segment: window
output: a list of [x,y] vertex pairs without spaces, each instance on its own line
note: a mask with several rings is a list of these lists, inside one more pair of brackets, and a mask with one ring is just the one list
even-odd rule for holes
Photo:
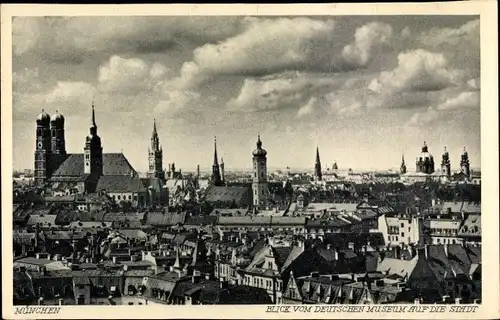
[[401,223],[401,227],[403,228],[404,227],[404,223]]
[[131,194],[130,196],[129,194],[128,199],[131,200],[132,198]]
[[411,231],[411,227],[409,225],[408,230],[409,233]]
[[402,238],[404,238],[404,232],[402,232],[401,235]]
[[121,198],[120,194],[119,196],[118,194],[117,199],[120,200]]
[[79,289],[83,289],[86,287],[84,285],[80,284],[79,287]]

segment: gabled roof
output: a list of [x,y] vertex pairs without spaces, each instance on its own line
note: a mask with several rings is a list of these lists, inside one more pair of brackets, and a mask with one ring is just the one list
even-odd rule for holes
[[407,260],[392,258],[386,258],[381,261],[378,265],[376,270],[384,273],[388,272],[388,275],[393,275],[393,274],[397,275],[402,278],[410,276],[414,269],[419,258],[416,257],[411,260]]
[[[103,175],[126,175],[137,174],[126,158],[122,153],[103,153]],[[68,176],[79,177],[84,174],[84,153],[80,154],[69,154],[67,158],[59,167],[53,175],[54,176]]]
[[154,226],[174,226],[178,224],[184,224],[187,214],[186,212],[177,212],[149,212],[147,215],[147,224]]
[[231,202],[233,201],[237,203],[250,203],[252,200],[252,193],[250,187],[245,187],[233,186],[229,187],[223,186],[214,186],[212,185],[206,189],[205,200],[208,202]]

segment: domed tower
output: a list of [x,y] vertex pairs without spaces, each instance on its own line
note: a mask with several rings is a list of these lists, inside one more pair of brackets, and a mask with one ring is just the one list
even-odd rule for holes
[[432,154],[429,153],[428,148],[425,141],[424,140],[424,144],[422,148],[420,157],[417,158],[416,162],[416,166],[417,172],[428,174],[430,174],[434,173],[434,160]]
[[452,176],[451,175],[451,164],[449,156],[449,154],[446,147],[444,148],[444,152],[442,156],[441,167],[442,174],[448,177]]
[[269,192],[267,182],[267,151],[262,148],[262,144],[259,134],[257,144],[257,148],[252,152],[253,158],[253,168],[254,174],[252,186],[253,192],[253,199],[254,207],[259,208],[265,207],[269,196]]
[[153,132],[151,138],[151,144],[148,150],[148,156],[149,166],[148,177],[153,178],[158,178],[164,181],[165,177],[165,174],[163,170],[162,161],[163,159],[162,148],[160,144],[156,126],[156,122],[154,118]]
[[316,152],[315,169],[315,173],[314,177],[316,181],[321,181],[322,179],[322,171],[320,158],[319,154],[319,150],[318,146]]
[[216,137],[214,137],[214,158],[212,168],[212,184],[216,186],[221,186],[222,184],[222,180],[220,172],[220,167],[218,162],[217,149],[216,141]]
[[65,146],[65,133],[64,129],[65,123],[65,117],[56,110],[55,114],[51,116],[50,124],[51,140],[51,146],[52,158],[51,169],[56,170],[65,160],[67,156]]
[[103,160],[101,140],[97,133],[97,126],[95,120],[95,114],[94,105],[92,105],[92,122],[90,128],[90,134],[86,137],[86,141],[84,149],[84,173],[93,175],[97,178],[103,174]]
[[36,145],[34,166],[35,182],[38,185],[43,185],[50,176],[50,169],[51,147],[50,124],[50,116],[42,109],[41,113],[37,115],[36,122]]
[[470,166],[468,154],[465,147],[464,146],[464,150],[461,156],[461,163],[460,161],[461,172],[468,177],[470,176]]
[[400,168],[400,173],[402,174],[406,174],[407,170],[406,163],[405,165],[404,155],[402,155],[402,160]]

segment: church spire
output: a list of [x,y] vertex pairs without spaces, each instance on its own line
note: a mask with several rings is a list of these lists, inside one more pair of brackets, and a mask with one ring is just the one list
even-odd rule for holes
[[317,181],[321,181],[322,179],[322,174],[321,163],[319,153],[319,148],[317,145],[316,153],[315,170],[315,178]]
[[406,165],[405,163],[404,154],[402,154],[402,160],[400,168],[400,172],[401,174],[405,174],[407,171]]
[[218,162],[217,149],[217,145],[216,136],[214,136],[214,157],[213,166],[219,166]]
[[97,127],[96,123],[95,116],[94,102],[92,102],[92,106],[91,119],[90,133],[92,136],[96,136],[97,134]]
[[220,186],[222,183],[222,181],[220,173],[220,167],[218,162],[217,149],[217,144],[216,137],[214,137],[214,158],[212,168],[212,183],[216,186]]

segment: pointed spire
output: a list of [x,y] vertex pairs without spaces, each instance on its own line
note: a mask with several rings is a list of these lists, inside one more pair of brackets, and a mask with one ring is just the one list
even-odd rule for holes
[[260,134],[258,134],[257,148],[260,149],[261,149],[262,145],[262,142],[260,138]]
[[404,155],[403,153],[402,155],[402,164],[404,165],[405,164]]
[[316,156],[316,163],[319,163],[320,161],[319,151],[319,147],[317,145]]
[[92,102],[92,124],[94,127],[98,127],[96,126],[95,117],[94,102]]
[[179,248],[176,248],[176,259],[173,267],[176,269],[180,269],[180,263]]
[[213,164],[214,166],[217,165],[218,167],[218,160],[217,151],[216,136],[214,136],[214,160]]
[[156,124],[156,120],[154,119],[153,134],[154,135],[158,134],[157,133]]

